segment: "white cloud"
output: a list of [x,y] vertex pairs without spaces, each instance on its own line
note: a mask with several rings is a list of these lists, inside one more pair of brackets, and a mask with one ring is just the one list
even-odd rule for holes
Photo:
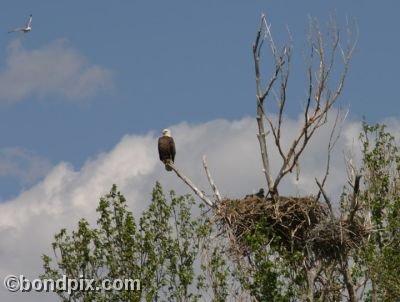
[[5,67],[0,70],[0,101],[7,102],[13,102],[20,101],[29,96],[34,95],[42,98],[52,96],[61,97],[68,100],[83,99],[90,97],[112,86],[112,75],[111,71],[101,66],[90,64],[77,50],[73,48],[64,40],[57,40],[40,48],[31,50],[24,49],[19,39],[10,43]]
[[[0,180],[10,178],[14,178],[18,181],[20,186],[24,188],[31,185],[36,182],[47,174],[51,167],[51,163],[47,160],[29,151],[19,147],[11,147],[7,148],[0,149]],[[1,195],[0,198],[1,201]]]
[[[174,189],[180,194],[192,192],[171,172],[167,172],[159,161],[156,147],[158,134],[152,132],[144,136],[127,135],[110,151],[97,155],[94,159],[88,160],[78,171],[67,163],[59,163],[38,183],[22,193],[16,198],[0,204],[0,279],[9,274],[24,274],[32,279],[43,273],[40,256],[44,253],[51,254],[51,243],[54,235],[61,227],[74,228],[79,218],[84,217],[94,224],[97,217],[95,210],[100,196],[106,194],[114,183],[118,185],[120,190],[127,198],[130,209],[137,215],[148,205],[152,188],[157,179],[161,182],[165,190]],[[256,123],[253,119],[245,118],[238,121],[215,120],[204,124],[190,125],[183,123],[170,127],[177,146],[176,166],[203,190],[210,192],[202,166],[201,159],[203,154],[207,155],[209,168],[223,196],[241,197],[265,186],[258,147]],[[308,194],[317,192],[313,177],[322,177],[326,161],[326,146],[329,135],[329,128],[324,127],[306,151],[301,167],[300,181],[296,182],[292,174],[281,188],[281,194]],[[346,182],[344,166],[344,152],[352,146],[354,137],[358,135],[360,123],[346,123],[343,129],[343,133],[332,155],[331,172],[329,178],[328,192],[333,196],[340,192],[342,185]],[[34,295],[23,293],[9,293],[0,288],[0,301],[53,301],[57,298],[52,294]],[[286,140],[295,133],[300,121],[287,119],[282,137]],[[272,167],[275,172],[280,161],[277,153],[273,152],[271,156]]]

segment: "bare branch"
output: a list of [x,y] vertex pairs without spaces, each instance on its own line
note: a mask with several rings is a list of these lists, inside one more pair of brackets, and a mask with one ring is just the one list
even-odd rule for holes
[[324,198],[324,199],[328,206],[331,214],[331,218],[333,219],[334,217],[333,210],[330,199],[325,192],[323,187],[319,182],[317,178],[315,178],[315,180]]
[[351,159],[347,159],[346,162],[347,162],[349,183],[353,190],[353,193],[351,197],[350,204],[350,208],[349,221],[352,222],[355,216],[356,212],[360,209],[360,205],[358,200],[358,196],[360,184],[361,175],[356,169]]
[[[316,130],[328,122],[328,114],[333,105],[342,91],[354,45],[346,51],[340,48],[339,39],[339,34],[335,24],[332,25],[329,48],[324,44],[323,37],[317,22],[310,21],[310,46],[311,51],[310,56],[311,60],[307,70],[309,84],[304,113],[304,123],[299,132],[291,144],[286,154],[282,150],[280,139],[280,118],[282,115],[282,105],[279,109],[278,124],[276,127],[270,122],[270,126],[275,139],[275,144],[283,160],[282,166],[275,179],[272,191],[276,191],[279,184],[283,177],[288,173],[292,173],[294,168],[298,167],[300,158],[302,154]],[[343,64],[343,68],[336,87],[331,94],[328,83],[331,76],[338,48],[342,50]],[[284,76],[281,80],[281,95],[285,98],[287,80]],[[317,71],[315,77],[313,73],[315,61],[317,61]],[[316,58],[313,54],[317,54]]]
[[349,217],[349,221],[352,222],[357,211],[358,211],[359,207],[358,197],[359,189],[359,185],[361,177],[361,175],[356,175],[355,178],[354,182],[353,191],[352,201],[350,213]]
[[173,164],[169,163],[165,164],[167,165],[175,172],[177,176],[183,180],[193,191],[203,202],[205,202],[208,206],[213,207],[215,206],[215,203],[213,202],[204,194],[184,175],[179,172],[175,167]]
[[262,15],[260,25],[257,34],[255,42],[253,45],[253,56],[255,67],[256,84],[257,94],[257,122],[259,131],[258,136],[259,143],[260,147],[263,166],[263,171],[266,178],[268,187],[270,192],[273,184],[273,180],[270,169],[270,165],[268,151],[266,145],[266,136],[267,134],[265,129],[263,120],[263,116],[265,116],[263,106],[264,101],[277,77],[277,73],[280,71],[276,71],[271,79],[267,89],[263,92],[261,80],[260,75],[260,51],[262,46],[262,42],[266,39],[266,34],[261,39],[261,34],[263,30],[267,27],[269,32],[269,28],[266,24],[266,20],[264,15]]
[[265,28],[265,33],[264,37],[269,39],[272,52],[273,56],[276,57],[276,48],[275,44],[273,40],[272,34],[270,29],[271,27],[271,23],[269,26],[267,23],[265,15],[263,15],[262,20],[264,24]]
[[347,301],[353,302],[357,302],[357,297],[355,291],[355,286],[353,283],[349,266],[348,261],[346,258],[345,260],[343,255],[342,257],[341,262],[341,269],[343,276],[345,285],[347,289],[349,296],[349,300]]
[[[336,134],[336,129],[338,124],[340,115],[340,111],[338,111],[336,115],[334,124],[331,131],[328,144],[327,153],[327,160],[325,172],[323,179],[320,186],[324,187],[326,181],[329,174],[330,167],[331,153],[339,138],[342,131],[342,128],[349,112],[348,109],[342,118],[340,118],[340,127]],[[319,190],[319,191],[316,198],[317,200],[320,198],[321,190]]]
[[215,184],[213,178],[211,176],[210,172],[209,172],[206,160],[206,156],[204,154],[203,159],[203,165],[209,182],[211,187],[212,188],[214,192],[218,202],[221,202],[222,200],[221,196],[218,189]]

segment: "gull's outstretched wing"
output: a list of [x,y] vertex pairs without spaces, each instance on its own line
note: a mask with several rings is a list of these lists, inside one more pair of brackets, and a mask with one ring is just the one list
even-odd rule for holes
[[19,31],[23,31],[24,28],[16,28],[7,32],[9,33],[18,32]]
[[30,27],[31,26],[32,18],[32,14],[30,14],[28,22],[26,24],[26,28]]

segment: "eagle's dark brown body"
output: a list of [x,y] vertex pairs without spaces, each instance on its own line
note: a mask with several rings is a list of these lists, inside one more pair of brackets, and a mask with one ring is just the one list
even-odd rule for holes
[[175,145],[173,138],[169,136],[164,135],[159,138],[158,143],[159,159],[167,166],[165,166],[168,171],[172,170],[167,164],[171,163],[172,164],[174,163],[175,157],[176,152]]

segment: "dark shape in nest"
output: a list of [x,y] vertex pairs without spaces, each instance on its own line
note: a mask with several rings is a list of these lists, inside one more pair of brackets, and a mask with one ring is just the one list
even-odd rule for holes
[[246,243],[246,238],[255,233],[256,227],[260,228],[260,223],[268,241],[279,235],[279,244],[290,252],[300,252],[307,256],[325,260],[338,259],[342,253],[351,249],[356,246],[368,235],[363,225],[355,220],[351,223],[332,216],[327,206],[318,201],[313,197],[290,197],[260,198],[254,196],[244,199],[231,200],[227,198],[220,203],[215,213],[215,218],[222,230],[228,234],[231,244],[231,250],[242,255],[247,255],[249,248]]

